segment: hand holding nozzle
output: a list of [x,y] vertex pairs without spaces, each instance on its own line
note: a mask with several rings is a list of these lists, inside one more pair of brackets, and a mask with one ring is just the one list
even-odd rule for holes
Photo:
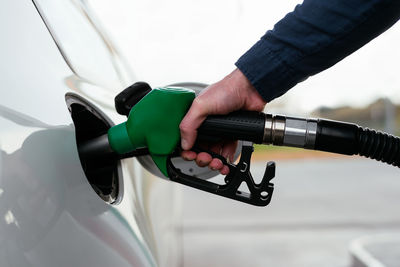
[[[193,151],[199,159],[204,151],[214,159],[207,163],[211,164],[215,159],[219,160],[223,166],[227,166],[225,184],[220,185],[183,173],[173,165],[171,160],[179,149],[180,138],[179,127],[183,118],[191,105],[195,96],[193,91],[182,88],[158,88],[151,91],[131,109],[127,122],[115,126],[109,129],[108,134],[89,141],[79,147],[81,157],[116,156],[122,158],[148,153],[162,173],[171,180],[180,183],[215,194],[255,205],[264,206],[268,204],[271,198],[273,190],[273,184],[269,182],[274,176],[275,165],[268,162],[262,183],[256,184],[251,176],[250,169],[251,157],[253,150],[253,143],[306,148],[348,155],[358,154],[367,157],[389,163],[395,166],[400,166],[400,138],[360,127],[354,124],[327,120],[298,118],[266,114],[255,111],[237,111],[224,115],[210,115],[203,121],[198,129],[197,140],[211,140],[221,142],[240,140],[244,141],[240,162],[236,166],[212,151],[205,151],[199,150]],[[248,186],[250,194],[240,191],[239,187],[244,181]]]
[[[239,164],[235,165],[227,162],[223,157],[208,151],[214,158],[218,158],[223,164],[229,168],[229,173],[225,178],[225,185],[219,185],[184,173],[173,165],[171,160],[176,154],[180,142],[179,124],[189,108],[195,96],[193,91],[182,88],[157,88],[150,92],[131,108],[127,122],[115,126],[109,129],[108,134],[89,141],[79,147],[81,157],[116,156],[120,158],[131,156],[139,150],[147,149],[148,153],[162,173],[172,181],[215,194],[247,203],[260,206],[265,206],[270,202],[273,190],[273,184],[269,182],[275,175],[275,167],[273,163],[267,165],[264,177],[260,183],[256,184],[253,179],[250,172],[250,162],[253,149],[252,142],[245,142],[242,149],[242,153]],[[211,117],[202,124],[198,139],[229,140],[235,140],[240,139],[261,142],[263,137],[265,119],[263,113],[253,112],[237,112],[229,115],[225,118]],[[238,187],[245,181],[251,193],[241,192]]]
[[[216,158],[212,158],[210,154],[206,153],[197,153],[190,151],[194,144],[197,137],[197,130],[206,118],[211,115],[225,115],[239,110],[254,111],[262,112],[266,104],[265,100],[260,96],[256,90],[240,70],[237,69],[220,81],[211,85],[204,90],[197,96],[188,112],[185,116],[180,125],[182,147],[184,150],[181,154],[184,159],[189,160],[195,160],[200,167],[209,166],[211,169],[218,170],[225,175],[229,172],[229,168]],[[213,143],[210,148],[213,152],[221,155],[225,158],[232,162],[236,149],[237,143],[231,140],[223,140],[217,143]]]

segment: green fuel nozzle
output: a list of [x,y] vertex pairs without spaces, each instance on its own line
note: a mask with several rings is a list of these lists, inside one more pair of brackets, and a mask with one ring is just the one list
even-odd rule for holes
[[167,168],[167,157],[174,152],[180,140],[179,124],[185,115],[195,97],[194,90],[176,87],[167,87],[165,88],[156,88],[152,90],[139,101],[130,111],[127,121],[109,129],[108,134],[108,138],[111,149],[117,153],[122,154],[130,152],[142,147],[147,147],[148,151],[154,162],[163,174],[168,177]]
[[[135,156],[150,155],[155,164],[168,179],[197,189],[257,206],[265,206],[270,203],[274,187],[270,181],[275,175],[275,162],[267,162],[264,177],[256,184],[250,172],[251,156],[253,152],[253,143],[304,148],[348,155],[359,155],[378,160],[395,166],[400,167],[400,138],[395,136],[361,127],[355,124],[321,119],[309,119],[267,114],[253,111],[239,111],[224,115],[216,115],[208,116],[198,130],[198,139],[207,141],[218,142],[230,140],[242,140],[240,161],[235,164],[227,162],[222,156],[195,146],[192,150],[198,152],[204,151],[221,160],[223,164],[229,166],[229,173],[224,180],[225,184],[218,184],[189,175],[174,166],[171,160],[179,149],[180,137],[179,125],[195,98],[195,92],[189,89],[174,87],[157,88],[152,90],[148,84],[138,82],[126,89],[115,98],[117,112],[124,115],[129,115],[127,121],[110,128],[107,133],[78,146],[80,157],[95,159],[99,157],[115,157],[120,159]],[[243,182],[247,185],[249,192],[242,192],[239,188]]]
[[[93,160],[110,157],[114,159],[120,159],[137,156],[149,155],[155,164],[165,177],[172,181],[214,194],[259,206],[267,206],[272,198],[273,184],[269,182],[275,176],[275,166],[273,162],[267,163],[265,175],[260,183],[255,183],[250,172],[250,161],[253,150],[253,142],[262,143],[263,139],[265,119],[265,113],[242,111],[222,116],[209,116],[198,130],[198,140],[217,142],[228,140],[247,140],[243,144],[239,163],[235,165],[226,161],[222,156],[209,151],[203,150],[196,146],[191,149],[197,152],[205,151],[209,153],[215,158],[219,158],[223,164],[229,166],[229,173],[225,178],[226,185],[221,185],[186,174],[172,163],[172,157],[179,155],[180,145],[180,133],[179,124],[189,109],[195,97],[195,92],[189,89],[175,87],[157,88],[152,90],[148,84],[140,82],[134,84],[123,91],[115,98],[116,109],[119,114],[128,116],[127,121],[110,128],[107,133],[80,144],[78,148],[80,157],[86,159]],[[243,192],[238,188],[243,182],[247,184],[251,193]]]

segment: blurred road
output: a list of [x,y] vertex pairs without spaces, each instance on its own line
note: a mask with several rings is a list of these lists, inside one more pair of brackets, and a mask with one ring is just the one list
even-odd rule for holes
[[[183,225],[184,237],[184,266],[193,267],[201,266],[226,267],[250,266],[299,267],[343,267],[351,264],[347,246],[352,239],[369,234],[400,232],[400,182],[399,169],[374,161],[353,157],[336,159],[310,159],[277,162],[277,172],[274,180],[275,192],[270,206],[259,208],[225,199],[188,188],[184,188],[184,221]],[[253,163],[252,170],[253,176],[261,178],[264,171],[264,163]]]

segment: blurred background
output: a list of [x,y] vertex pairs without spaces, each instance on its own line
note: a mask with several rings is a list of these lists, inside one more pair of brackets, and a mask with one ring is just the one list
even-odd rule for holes
[[[397,168],[355,157],[340,157],[325,153],[310,152],[294,149],[257,147],[252,169],[254,176],[261,178],[268,159],[277,161],[276,190],[271,205],[265,208],[256,208],[185,188],[183,199],[184,266],[356,266],[355,255],[360,246],[367,251],[385,266],[400,266],[400,249],[398,244],[400,225],[400,182]],[[235,61],[285,14],[293,10],[301,1],[224,0],[182,1],[89,0],[92,7],[139,80],[148,82],[153,87],[166,85],[178,82],[193,82],[214,83],[233,70]],[[357,123],[361,125],[400,135],[400,76],[398,64],[400,57],[400,23],[396,25],[358,51],[324,72],[310,78],[267,105],[266,112],[298,116],[320,117]]]

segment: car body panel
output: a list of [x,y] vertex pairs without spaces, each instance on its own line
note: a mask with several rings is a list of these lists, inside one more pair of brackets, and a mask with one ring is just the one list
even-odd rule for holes
[[123,88],[125,80],[112,90],[96,82],[96,74],[89,79],[78,76],[68,65],[32,2],[7,0],[0,11],[0,30],[2,37],[0,48],[1,67],[0,84],[0,266],[176,266],[179,262],[179,234],[176,230],[179,211],[177,186],[156,177],[145,170],[136,159],[122,160],[121,194],[119,203],[111,205],[103,201],[91,187],[82,169],[76,145],[74,125],[65,102],[65,94],[71,92],[80,95],[100,109],[116,123],[125,119],[114,111],[110,97]]

